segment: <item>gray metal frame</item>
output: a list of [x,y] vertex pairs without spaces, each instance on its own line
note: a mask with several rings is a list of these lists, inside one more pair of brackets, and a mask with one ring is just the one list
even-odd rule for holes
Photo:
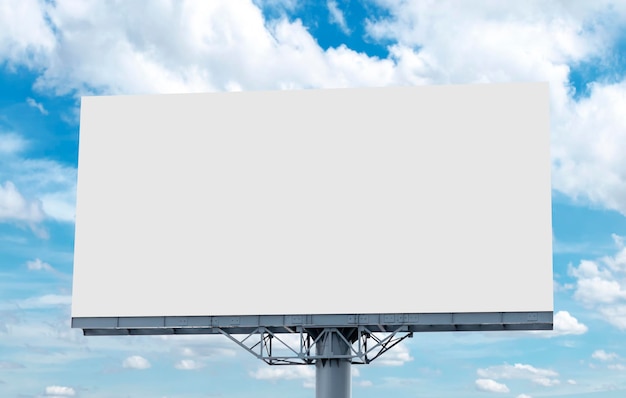
[[[204,316],[110,317],[72,317],[72,328],[82,328],[86,336],[129,335],[222,334],[269,365],[316,365],[316,398],[349,398],[351,394],[351,364],[368,364],[405,339],[412,337],[414,332],[534,330],[551,330],[553,326],[553,311],[537,312],[434,313],[409,313],[313,315]],[[284,339],[284,334],[298,334],[298,344],[291,344]]]
[[181,334],[251,334],[261,329],[274,334],[283,333],[300,333],[299,328],[307,329],[340,328],[354,328],[363,327],[375,333],[393,333],[401,326],[406,327],[406,332],[475,331],[521,330],[551,330],[553,326],[553,311],[543,311],[541,312],[492,312],[470,313],[409,313],[361,314],[277,315],[213,316],[166,316],[144,317],[72,317],[72,327],[82,329],[85,335],[158,335]]
[[[377,336],[377,333],[363,326],[355,328],[334,328],[312,329],[298,328],[299,338],[299,345],[293,346],[280,337],[280,335],[262,327],[241,338],[237,337],[224,330],[220,330],[224,335],[259,359],[270,365],[306,365],[313,364],[320,360],[337,359],[344,359],[353,364],[367,364],[376,359],[404,339],[412,337],[413,333],[408,331],[406,326],[400,326],[394,331],[383,336]],[[346,348],[339,351],[334,348],[338,345]]]

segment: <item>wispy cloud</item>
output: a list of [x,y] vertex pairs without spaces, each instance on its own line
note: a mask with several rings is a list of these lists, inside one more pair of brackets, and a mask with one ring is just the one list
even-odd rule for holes
[[184,359],[175,363],[174,367],[177,369],[182,370],[195,370],[200,369],[204,367],[204,364],[199,361],[191,359]]
[[266,366],[259,368],[255,371],[249,373],[252,378],[259,380],[266,380],[274,382],[281,380],[303,380],[303,386],[309,388],[314,386],[315,374],[314,368],[309,366],[287,366],[269,367]]
[[27,141],[21,136],[17,134],[13,133],[4,133],[0,135],[0,154],[4,155],[4,156],[16,154],[24,150],[27,146]]
[[511,365],[507,364],[478,369],[477,374],[480,378],[497,380],[504,379],[510,380],[515,379],[520,379],[529,380],[536,384],[548,387],[555,386],[561,383],[557,378],[560,375],[555,370],[538,368],[531,365],[516,363],[518,364]]
[[35,223],[41,222],[44,218],[44,212],[41,205],[41,202],[34,200],[30,201],[26,200],[11,181],[5,181],[4,186],[0,183],[0,221],[23,221]]
[[71,295],[48,294],[45,295],[23,299],[6,302],[0,302],[0,309],[10,310],[15,309],[29,310],[59,307],[65,307],[71,305]]
[[26,100],[27,104],[30,106],[35,108],[39,110],[41,114],[46,115],[48,115],[48,111],[44,108],[43,104],[42,104],[38,102],[32,98],[28,97]]
[[513,365],[506,364],[502,365],[494,366],[477,370],[477,373],[480,377],[498,379],[531,379],[537,377],[543,377],[547,376],[552,377],[558,376],[558,373],[552,370],[536,368],[531,365],[518,363]]
[[49,272],[54,272],[55,270],[51,265],[37,258],[37,259],[29,261],[26,263],[28,270],[35,271],[39,271],[41,270]]
[[20,369],[25,367],[24,366],[24,365],[14,362],[6,361],[0,361],[0,370]]
[[592,353],[592,358],[595,359],[602,361],[612,361],[617,359],[620,357],[615,353],[611,352],[607,352],[601,349],[597,350]]
[[327,5],[329,12],[329,19],[332,24],[336,24],[342,31],[344,34],[348,35],[350,34],[350,30],[347,24],[343,11],[339,7],[337,1],[333,0],[328,0]]

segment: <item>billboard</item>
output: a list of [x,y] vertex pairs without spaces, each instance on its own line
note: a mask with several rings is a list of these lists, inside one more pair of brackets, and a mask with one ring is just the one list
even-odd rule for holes
[[75,328],[82,319],[112,318],[378,314],[546,313],[552,320],[553,302],[549,114],[548,83],[525,83],[220,93],[82,97],[81,105],[72,310]]

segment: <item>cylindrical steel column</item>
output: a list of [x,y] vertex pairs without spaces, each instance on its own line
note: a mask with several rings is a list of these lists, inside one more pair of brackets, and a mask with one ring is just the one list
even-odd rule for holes
[[[315,365],[316,369],[316,398],[351,398],[351,358],[341,358],[339,359],[318,359]],[[346,355],[350,354],[350,346],[336,333],[331,333],[326,335],[323,341],[317,342],[317,355]]]

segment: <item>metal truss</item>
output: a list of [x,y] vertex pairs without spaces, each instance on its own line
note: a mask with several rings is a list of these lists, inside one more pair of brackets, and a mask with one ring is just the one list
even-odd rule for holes
[[[365,326],[342,328],[335,327],[315,328],[309,328],[299,327],[290,334],[276,333],[265,327],[259,327],[246,335],[236,334],[231,334],[227,328],[219,328],[219,332],[258,358],[270,365],[305,365],[314,364],[317,360],[338,359],[350,359],[352,364],[368,364],[386,352],[405,339],[413,336],[413,332],[409,330],[405,324],[392,331],[384,333],[374,332]],[[299,338],[297,343],[287,341],[286,336],[292,336],[298,334]],[[335,345],[342,345],[350,350],[342,350]]]

